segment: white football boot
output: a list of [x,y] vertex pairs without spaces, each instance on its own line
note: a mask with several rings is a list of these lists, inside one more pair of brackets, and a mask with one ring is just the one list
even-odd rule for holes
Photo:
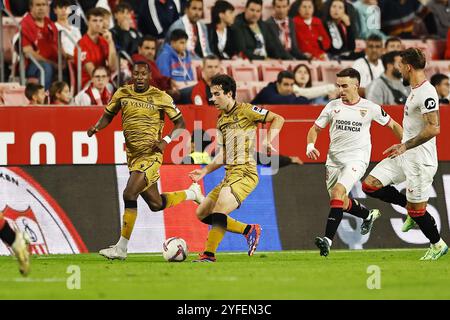
[[193,201],[200,205],[201,203],[205,198],[205,197],[202,192],[200,185],[198,183],[194,183],[187,189],[195,193],[195,198]]
[[20,273],[24,276],[28,275],[30,271],[30,259],[29,246],[30,242],[28,234],[24,233],[20,231],[16,231],[16,235],[15,240],[11,246],[11,248],[15,255],[19,264],[19,269]]
[[127,250],[125,249],[123,249],[116,245],[113,245],[108,248],[100,250],[99,253],[102,256],[108,259],[114,260],[116,259],[121,260],[125,260],[127,257]]

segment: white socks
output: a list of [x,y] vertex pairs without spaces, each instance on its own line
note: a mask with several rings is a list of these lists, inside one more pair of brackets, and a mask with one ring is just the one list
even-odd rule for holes
[[331,247],[332,243],[332,240],[326,237],[323,238],[328,242],[330,247]]
[[128,242],[129,240],[125,238],[122,235],[119,240],[116,245],[116,246],[125,251],[127,251]]
[[184,190],[186,194],[186,200],[194,200],[196,199],[196,195],[194,191],[187,189],[188,190]]

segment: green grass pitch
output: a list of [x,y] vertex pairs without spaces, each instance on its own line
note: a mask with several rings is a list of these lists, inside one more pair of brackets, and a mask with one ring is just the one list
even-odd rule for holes
[[[96,254],[72,255],[56,255],[33,257],[31,274],[26,278],[21,277],[18,272],[16,262],[10,257],[0,257],[0,299],[196,299],[413,299],[450,299],[450,255],[443,256],[439,261],[418,261],[425,250],[375,250],[347,251],[333,250],[328,258],[320,257],[317,251],[257,252],[252,258],[243,253],[218,253],[218,263],[190,263],[197,255],[191,254],[186,261],[181,263],[166,263],[160,254],[131,254],[126,261],[109,261]],[[67,289],[67,280],[72,274],[66,273],[70,265],[79,266],[81,289]],[[368,289],[367,283],[376,284],[374,279],[376,275],[369,266],[375,266],[379,268],[380,289]]]

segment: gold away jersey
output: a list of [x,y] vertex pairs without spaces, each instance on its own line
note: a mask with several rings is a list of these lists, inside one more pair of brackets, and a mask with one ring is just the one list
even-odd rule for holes
[[110,102],[105,108],[106,112],[112,115],[116,115],[122,109],[122,124],[126,145],[128,164],[130,167],[133,161],[139,158],[153,156],[152,146],[161,139],[162,132],[164,125],[164,114],[167,114],[170,120],[174,121],[178,119],[182,116],[180,110],[175,106],[171,97],[164,92],[154,87],[150,87],[147,91],[140,93],[133,91],[133,85],[125,85],[117,90]]
[[269,111],[247,103],[236,103],[234,107],[228,112],[222,112],[219,117],[217,124],[217,128],[219,131],[219,143],[223,145],[225,169],[229,169],[234,166],[239,165],[251,166],[256,167],[256,161],[254,157],[257,128],[259,122],[264,123]]

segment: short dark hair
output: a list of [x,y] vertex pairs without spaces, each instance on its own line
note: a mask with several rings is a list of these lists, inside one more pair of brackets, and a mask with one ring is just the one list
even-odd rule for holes
[[395,62],[395,57],[400,56],[401,51],[392,51],[385,54],[381,57],[382,62],[385,70],[387,69],[387,65],[390,64],[394,64]]
[[400,38],[398,37],[392,36],[394,37],[390,37],[386,40],[385,44],[385,48],[387,48],[388,44],[391,42],[400,42],[400,43],[402,42]]
[[125,2],[121,2],[117,5],[116,5],[112,12],[114,14],[121,12],[129,11],[129,12],[133,11],[133,8],[129,3]]
[[435,74],[431,77],[430,82],[433,86],[437,86],[441,84],[442,81],[450,79],[449,78],[449,77],[443,74],[439,73],[436,74]]
[[281,83],[285,78],[292,79],[294,80],[294,75],[291,71],[283,70],[285,71],[280,71],[277,76],[277,83]]
[[207,60],[216,60],[220,61],[220,59],[217,55],[211,54],[203,58],[203,66]]
[[254,3],[258,5],[263,6],[263,0],[247,0],[245,7],[246,8],[248,8],[251,3]]
[[219,74],[219,75],[214,76],[211,81],[211,87],[216,86],[220,86],[226,95],[229,92],[233,93],[232,94],[232,98],[235,99],[236,97],[236,84],[235,80],[231,77],[227,75],[223,74]]
[[204,3],[203,2],[203,0],[188,0],[186,4],[186,9],[189,8],[190,8],[190,7],[192,3],[193,2],[197,2],[195,1],[200,2]]
[[222,0],[217,0],[211,10],[211,21],[213,25],[217,25],[220,21],[220,13],[224,13],[227,11],[233,11],[235,10],[234,6],[230,3],[226,1]]
[[68,87],[68,85],[66,82],[62,81],[56,81],[52,83],[49,90],[50,101],[53,103],[56,99],[56,94],[61,93],[66,86]]
[[275,3],[278,1],[287,1],[288,5],[290,4],[290,0],[273,0],[272,2],[272,6],[275,6]]
[[54,0],[53,2],[54,8],[60,8],[69,7],[73,4],[72,3],[70,0]]
[[89,21],[91,17],[103,17],[105,16],[105,12],[104,11],[108,12],[110,14],[108,10],[107,10],[103,8],[97,7],[89,10],[86,15],[86,19]]
[[336,74],[336,75],[338,78],[343,77],[348,77],[359,80],[358,81],[359,84],[361,79],[360,74],[356,69],[352,68],[345,68]]
[[145,41],[149,41],[154,42],[156,43],[157,41],[156,37],[155,37],[151,35],[147,34],[145,35],[139,39],[139,47],[142,47]]
[[36,83],[28,83],[26,86],[25,91],[25,95],[27,98],[27,99],[31,101],[33,96],[34,95],[40,90],[45,88],[41,85]]
[[140,60],[133,63],[133,70],[134,68],[134,67],[138,65],[142,65],[146,66],[150,73],[151,71],[151,69],[149,65],[146,61]]
[[175,41],[179,41],[177,40],[183,39],[188,40],[188,36],[186,32],[184,30],[180,29],[174,29],[170,35],[170,39],[169,37],[170,42]]
[[407,64],[411,65],[414,69],[419,70],[424,69],[426,65],[426,58],[424,53],[420,49],[416,48],[409,48],[401,52],[401,56],[403,64]]
[[367,37],[366,42],[371,42],[369,41],[377,42],[381,42],[383,41],[381,37],[379,35],[375,34],[370,34],[368,38]]

